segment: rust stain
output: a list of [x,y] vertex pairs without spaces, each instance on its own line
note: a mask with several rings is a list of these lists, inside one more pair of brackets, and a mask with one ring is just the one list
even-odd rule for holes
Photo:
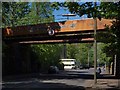
[[[65,32],[78,31],[92,30],[95,30],[93,29],[94,27],[94,20],[92,19],[87,19],[85,20],[74,20],[76,21],[72,20],[70,21],[66,21],[64,25],[62,25],[62,27],[60,31],[61,32]],[[112,25],[111,20],[107,19],[102,19],[101,21],[97,20],[97,30],[101,29],[105,29],[105,25],[111,26]],[[75,27],[70,27],[70,25],[72,25],[73,23]],[[74,22],[75,22],[75,23],[74,24]]]

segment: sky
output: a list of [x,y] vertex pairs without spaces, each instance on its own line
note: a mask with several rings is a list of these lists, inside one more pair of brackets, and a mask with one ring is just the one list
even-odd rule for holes
[[[54,10],[53,14],[55,18],[55,22],[63,21],[68,20],[68,18],[64,16],[61,15],[64,14],[72,14],[68,11],[70,10],[64,10],[64,8],[59,9],[61,10]],[[69,20],[74,20],[79,19],[86,18],[86,16],[80,17],[77,15],[75,16],[69,16]]]
[[[55,18],[55,22],[63,21],[68,20],[67,17],[62,16],[62,14],[72,14],[69,12],[70,11],[66,9],[66,10],[63,8],[58,9],[60,10],[54,10],[53,14]],[[69,16],[69,20],[75,20],[86,19],[87,17],[87,15],[82,15],[84,16],[80,17],[77,15],[75,16]],[[99,2],[96,4],[101,4]],[[53,1],[54,0],[52,0],[52,1]],[[63,0],[61,0],[61,1],[62,1]]]

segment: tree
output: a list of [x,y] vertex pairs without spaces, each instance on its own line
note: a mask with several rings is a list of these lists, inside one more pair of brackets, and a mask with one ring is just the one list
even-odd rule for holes
[[98,58],[98,61],[99,59],[98,64],[103,66],[103,65],[107,64],[107,67],[111,58],[110,56],[106,56],[108,55],[104,52],[104,48],[108,46],[109,46],[110,42],[109,44],[102,43],[98,43],[97,48],[98,53],[97,51],[98,56],[97,54]]
[[67,58],[75,59],[76,57],[76,55],[78,52],[77,44],[69,44],[65,45],[67,46]]
[[92,45],[93,47],[92,43],[84,43],[80,44],[76,43],[78,44],[67,44],[67,57],[70,58],[74,58],[75,59],[83,65],[87,65],[88,63],[88,51],[90,53],[89,57],[90,61],[90,65],[94,64],[93,63],[93,59],[92,61],[93,57],[93,56],[92,52],[93,54],[92,49]]
[[103,11],[102,16],[102,17],[107,18],[114,19],[113,24],[108,30],[109,30],[109,32],[113,34],[115,38],[114,39],[114,43],[113,40],[111,41],[109,45],[104,48],[104,51],[107,55],[108,56],[112,57],[112,61],[114,62],[114,58],[116,54],[117,55],[116,68],[116,76],[120,76],[120,56],[119,58],[120,54],[119,56],[120,52],[120,46],[119,48],[120,44],[120,41],[119,43],[120,39],[120,24],[119,26],[120,20],[120,1],[118,2],[107,2],[109,3],[102,2],[101,5],[101,10]]
[[[47,70],[50,65],[55,65],[56,63],[56,66],[59,62],[59,57],[60,53],[59,55],[60,52],[58,48],[59,48],[59,44],[58,46],[56,45],[44,45],[46,44],[41,45],[37,44],[39,45],[31,45],[32,53],[34,53],[34,56],[38,57],[36,59],[36,63],[37,61],[36,65],[38,65],[38,68],[35,68],[39,70],[37,71],[41,70],[45,70],[43,71]],[[50,6],[50,2],[35,2],[31,3],[31,11],[27,16],[23,18],[23,23],[31,24],[35,24],[44,23],[53,22],[54,20],[54,16],[52,14],[52,8]],[[34,62],[33,59],[32,62]],[[24,22],[25,21],[27,22]]]
[[27,2],[2,2],[2,25],[3,27],[14,26],[18,25],[17,21],[19,20],[27,14],[28,14],[30,10],[29,5]]
[[52,45],[46,45],[42,44],[40,45],[32,45],[32,49],[35,54],[36,54],[38,58],[37,59],[38,63],[40,63],[40,68],[39,66],[40,70],[46,70],[50,67],[48,66],[54,65],[58,65],[60,61],[59,62],[60,56],[61,51],[60,53],[61,49],[61,45],[56,44]]
[[25,17],[24,17],[17,22],[20,23],[22,25],[28,25],[31,24],[29,25],[33,24],[46,23],[55,21],[54,20],[54,16],[52,14],[52,8],[50,6],[50,2],[34,2],[30,3],[30,13],[25,15]]
[[[45,50],[49,48],[46,46],[42,47],[41,45],[36,46],[32,45],[33,46],[27,45],[21,45],[15,44],[6,46],[5,42],[4,44],[3,42],[5,48],[3,50],[4,55],[3,62],[3,72],[4,70],[6,74],[12,74],[23,73],[27,73],[31,72],[31,69],[32,67],[35,71],[39,72],[38,71],[37,69],[41,66],[40,65],[42,61],[43,65],[41,65],[46,67],[45,63],[49,64],[46,62],[49,61],[53,61],[54,63],[58,63],[56,61],[57,56],[56,56],[55,60],[53,59],[48,58],[50,57],[45,57],[47,52],[43,53],[42,53],[41,49],[43,49]],[[49,2],[44,3],[42,2],[38,3],[34,3],[16,2],[6,2],[1,4],[4,6],[2,7],[3,13],[2,11],[3,17],[2,15],[3,23],[3,27],[13,26],[12,27],[23,25],[36,24],[48,22],[53,20],[52,12],[49,6]],[[49,47],[54,51],[58,49],[53,46],[54,48]],[[51,54],[47,56],[54,56],[53,53],[49,54]],[[39,54],[32,51],[35,50],[37,50],[35,51],[41,54]],[[11,68],[6,68],[6,67],[10,67]],[[41,57],[42,57],[44,58],[42,59]],[[32,64],[33,62],[34,64],[34,65]],[[52,52],[52,50],[50,51]],[[44,55],[42,56],[40,55]],[[34,49],[35,48],[37,49]]]
[[[16,25],[20,25],[16,22],[23,17],[27,14],[28,14],[30,10],[29,8],[29,4],[26,2],[2,2],[2,26],[3,28],[8,27],[12,27],[10,26],[15,27]],[[21,65],[21,61],[19,58],[16,62],[15,60],[15,56],[14,56],[17,50],[13,49],[16,47],[17,49],[17,45],[12,45],[14,46],[10,45],[7,45],[7,44],[3,42],[2,45],[3,49],[2,51],[3,55],[2,53],[3,57],[2,56],[3,61],[2,63],[3,69],[2,67],[3,71],[3,75],[6,74],[14,73],[16,69],[16,72],[17,70],[18,73],[21,68],[20,63]],[[16,57],[17,59],[18,54]]]

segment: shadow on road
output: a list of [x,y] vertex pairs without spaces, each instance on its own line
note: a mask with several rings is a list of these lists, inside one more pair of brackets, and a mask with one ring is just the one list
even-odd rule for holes
[[27,82],[23,81],[19,82],[19,81],[16,83],[9,83],[3,84],[3,89],[1,90],[37,90],[35,89],[40,90],[44,90],[42,89],[47,90],[55,90],[53,89],[62,90],[60,89],[64,90],[68,89],[71,90],[75,90],[73,89],[78,90],[84,90],[86,89],[82,86],[68,85],[67,85],[64,83],[56,83],[44,82],[33,80],[31,81],[25,81]]
[[[3,89],[1,90],[35,90],[35,89],[39,90],[43,90],[44,87],[44,90],[48,90],[61,89],[59,90],[64,89],[74,90],[72,89],[79,90],[86,90],[86,88],[80,85],[81,86],[73,85],[75,84],[69,85],[63,82],[54,82],[55,79],[58,80],[63,80],[61,79],[70,80],[76,80],[78,79],[85,80],[89,79],[87,80],[92,80],[94,79],[94,75],[93,74],[85,73],[87,72],[82,72],[76,71],[78,72],[72,71],[73,72],[67,71],[65,73],[53,74],[42,74],[38,73],[30,74],[23,75],[11,76],[3,77],[3,85],[2,83]],[[97,75],[97,79],[118,79],[115,77],[110,75],[104,74],[99,74],[101,75]],[[51,79],[53,82],[49,82]]]
[[[16,80],[20,80],[24,79],[22,80],[27,79],[25,80],[32,78],[45,79],[43,80],[48,79],[94,79],[94,74],[90,74],[85,71],[81,72],[82,71],[64,71],[64,73],[63,71],[61,75],[61,73],[57,74],[48,74],[34,73],[30,74],[18,75],[10,76],[6,76],[2,78],[4,82],[5,81],[11,81],[12,79],[12,81]],[[106,74],[99,74],[101,75],[97,75],[97,79],[118,79],[118,78],[112,75]]]

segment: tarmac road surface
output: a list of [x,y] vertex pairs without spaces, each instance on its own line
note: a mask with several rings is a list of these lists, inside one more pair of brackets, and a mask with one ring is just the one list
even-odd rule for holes
[[[2,86],[3,89],[1,90],[34,90],[36,89],[41,90],[46,89],[44,90],[48,89],[47,90],[53,89],[52,90],[57,88],[58,89],[66,89],[66,88],[70,90],[74,89],[77,90],[84,90],[88,89],[89,90],[91,87],[93,90],[94,86],[93,84],[94,82],[94,78],[93,80],[94,76],[93,77],[94,73],[94,69],[92,67],[91,69],[87,69],[79,70],[81,69],[74,70],[70,70],[62,71],[58,74],[32,74],[26,75],[14,76],[6,77],[3,79]],[[105,75],[102,75],[98,77],[99,79],[99,84],[95,86],[97,86],[100,90],[101,86],[103,88],[114,89],[112,88],[117,89],[118,86],[117,81],[118,83],[118,79],[111,79],[106,77],[102,77]],[[111,83],[114,82],[113,84]],[[96,87],[95,88],[95,90],[96,90]],[[108,80],[109,82],[107,82]],[[110,82],[110,84],[108,83]],[[106,80],[107,78],[107,81]]]

